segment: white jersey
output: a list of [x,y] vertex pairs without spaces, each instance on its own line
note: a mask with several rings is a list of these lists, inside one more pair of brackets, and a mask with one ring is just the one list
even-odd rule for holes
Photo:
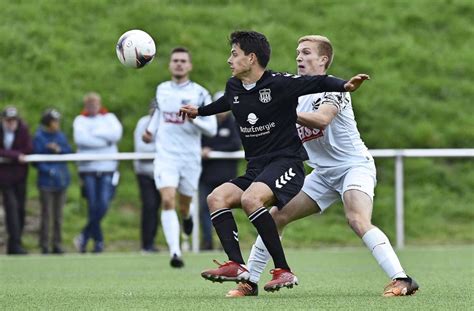
[[297,124],[297,128],[298,134],[309,156],[308,165],[314,168],[318,167],[323,168],[350,165],[356,163],[361,163],[374,160],[373,159],[360,136],[354,116],[350,94],[346,92],[328,92],[324,93],[311,94],[299,97],[298,112],[309,112],[316,111],[322,103],[331,104],[337,107],[338,111],[336,116],[324,130],[314,129],[308,128]]
[[201,161],[201,134],[208,136],[214,136],[217,132],[217,122],[215,116],[199,117],[191,121],[188,119],[184,120],[179,115],[179,111],[182,106],[187,104],[191,104],[199,107],[211,103],[211,98],[208,91],[197,83],[190,81],[179,84],[172,81],[168,81],[158,85],[156,93],[157,108],[154,113],[146,130],[154,136],[156,144],[156,156],[158,159],[165,158],[182,158],[195,163]]

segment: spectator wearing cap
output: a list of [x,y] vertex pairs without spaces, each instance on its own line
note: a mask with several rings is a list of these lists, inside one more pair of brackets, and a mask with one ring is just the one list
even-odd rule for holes
[[[213,250],[213,245],[212,230],[213,228],[206,199],[213,189],[230,180],[237,176],[237,170],[238,160],[232,159],[225,159],[213,160],[208,158],[211,151],[238,151],[241,147],[241,142],[235,121],[230,111],[216,114],[218,124],[217,135],[213,137],[202,137],[202,171],[199,184],[199,203],[200,219],[202,234],[201,248],[204,250]],[[213,94],[213,101],[218,100],[224,93],[222,90]]]
[[[94,245],[93,252],[98,253],[102,252],[104,248],[104,239],[101,227],[101,222],[107,211],[111,200],[114,194],[116,185],[118,184],[118,161],[114,160],[105,160],[103,161],[82,161],[78,163],[78,169],[82,184],[83,194],[87,200],[88,210],[88,221],[79,235],[74,240],[74,244],[77,250],[82,253],[86,252],[86,247],[89,239],[94,239]],[[113,154],[118,152],[117,144],[121,138],[123,129],[120,122],[114,114],[109,112],[103,107],[100,95],[96,93],[92,92],[85,95],[83,99],[84,105],[84,109],[80,115],[76,117],[73,123],[73,131],[74,141],[77,147],[77,153],[90,154]]]
[[[139,188],[142,207],[141,214],[141,248],[143,253],[153,253],[159,251],[154,245],[159,223],[158,213],[161,203],[161,196],[155,185],[154,176],[154,167],[153,160],[134,160],[134,169],[137,179]],[[155,141],[154,138],[149,142],[142,141],[142,135],[145,131],[150,121],[152,115],[156,107],[156,101],[152,100],[149,107],[149,114],[139,119],[134,132],[134,151],[142,153],[156,153]]]
[[[63,254],[61,233],[62,231],[62,214],[66,199],[66,190],[70,182],[70,174],[66,162],[38,162],[34,164],[38,171],[37,185],[40,193],[41,213],[41,219],[39,239],[39,245],[43,254],[47,254],[51,251],[55,254]],[[54,155],[71,153],[72,151],[66,137],[60,128],[60,113],[54,109],[47,109],[43,114],[40,120],[40,125],[35,134],[33,141],[33,149],[35,154],[47,154]],[[49,224],[51,218],[53,225],[51,249],[49,247]]]
[[1,114],[0,139],[0,158],[6,158],[6,162],[0,162],[0,188],[2,192],[8,238],[7,245],[7,254],[16,255],[22,255],[27,254],[26,250],[22,247],[21,237],[25,223],[25,208],[28,166],[25,160],[25,155],[31,153],[32,149],[32,143],[27,125],[23,122],[19,116],[18,111],[15,107],[9,106],[4,109]]

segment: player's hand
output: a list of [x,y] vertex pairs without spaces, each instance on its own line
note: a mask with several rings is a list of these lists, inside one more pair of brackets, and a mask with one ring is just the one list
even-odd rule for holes
[[146,131],[145,131],[142,136],[142,138],[143,142],[147,143],[151,143],[153,140],[153,136],[150,132]]
[[350,79],[344,86],[345,90],[349,92],[352,92],[358,89],[365,80],[370,80],[370,76],[366,74],[358,74]]
[[46,144],[46,148],[49,149],[55,153],[59,153],[61,152],[61,148],[57,143],[53,142]]
[[183,118],[183,121],[186,117],[193,119],[197,117],[198,115],[198,108],[195,106],[191,105],[187,104],[189,105],[184,105],[184,106],[180,108],[179,115],[179,116]]
[[201,153],[202,158],[205,159],[209,159],[209,154],[212,150],[211,148],[207,147],[203,147]]
[[19,154],[18,158],[18,162],[22,164],[28,163],[26,161],[26,155],[24,154]]

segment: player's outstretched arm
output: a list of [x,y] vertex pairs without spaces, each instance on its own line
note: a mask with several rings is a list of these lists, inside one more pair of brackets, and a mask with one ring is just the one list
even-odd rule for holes
[[187,104],[189,105],[184,105],[184,106],[180,108],[179,114],[183,119],[184,120],[186,116],[189,118],[193,119],[197,117],[198,115],[198,107],[191,105]]
[[353,92],[358,89],[365,80],[370,80],[370,76],[366,74],[357,74],[357,75],[353,77],[347,82],[344,85],[345,90],[349,92]]
[[318,129],[325,129],[336,116],[337,116],[338,110],[335,105],[329,104],[322,104],[317,111],[309,112],[297,112],[297,123],[301,125],[309,128]]
[[179,114],[183,119],[187,116],[192,119],[196,118],[198,116],[208,116],[231,110],[229,102],[225,100],[225,95],[216,101],[207,105],[199,107],[199,108],[195,106],[191,105],[186,105],[180,108]]

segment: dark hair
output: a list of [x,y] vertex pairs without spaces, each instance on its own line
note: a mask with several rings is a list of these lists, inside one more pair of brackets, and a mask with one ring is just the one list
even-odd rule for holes
[[59,120],[61,116],[59,112],[55,109],[49,109],[45,110],[40,120],[40,123],[44,126],[49,126],[52,121],[55,120]]
[[234,31],[230,36],[230,45],[237,44],[244,52],[246,56],[251,53],[255,53],[259,64],[265,69],[270,59],[271,52],[271,48],[269,43],[267,39],[263,34],[253,31]]
[[192,59],[190,51],[187,48],[180,46],[173,48],[170,54],[170,56],[175,53],[178,53],[180,52],[187,53],[189,56],[190,61]]

